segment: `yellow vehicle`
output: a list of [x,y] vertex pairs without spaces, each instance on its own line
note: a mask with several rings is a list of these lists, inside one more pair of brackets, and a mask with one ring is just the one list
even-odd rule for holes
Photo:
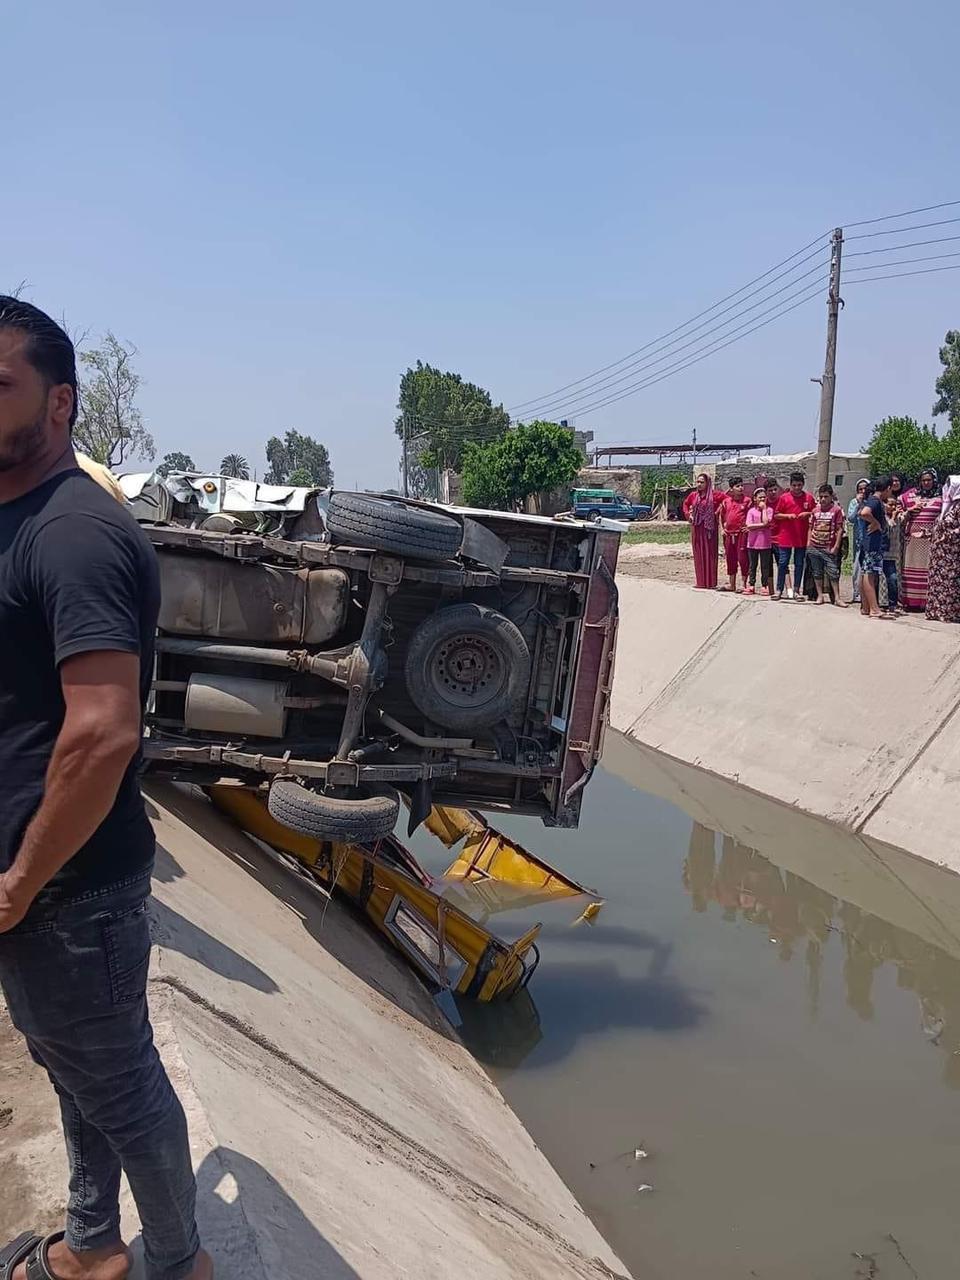
[[256,790],[220,784],[208,790],[215,805],[251,835],[281,853],[291,856],[319,883],[350,898],[430,982],[457,995],[486,1002],[513,994],[529,980],[540,957],[535,944],[543,924],[534,923],[512,941],[497,936],[487,922],[498,913],[547,904],[566,903],[573,922],[593,919],[600,907],[601,899],[490,827],[477,812],[435,805],[425,824],[448,848],[463,844],[456,858],[441,877],[431,877],[392,834],[367,845],[318,840],[280,824],[269,811],[265,796]]

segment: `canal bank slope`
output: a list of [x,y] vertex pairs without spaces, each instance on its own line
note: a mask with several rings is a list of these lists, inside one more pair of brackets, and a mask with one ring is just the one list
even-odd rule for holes
[[[427,993],[399,958],[339,902],[328,901],[292,869],[275,861],[186,788],[154,786],[148,797],[159,845],[152,912],[155,945],[150,987],[158,1044],[188,1113],[199,1185],[201,1229],[221,1274],[233,1279],[382,1280],[414,1276],[437,1280],[463,1275],[479,1280],[604,1280],[628,1275],[483,1071],[450,1030]],[[67,1177],[54,1094],[27,1057],[0,1004],[0,1233],[5,1238],[28,1226],[53,1227],[61,1220]],[[138,1226],[128,1194],[124,1205],[126,1238],[135,1238]]]
[[647,747],[941,866],[960,872],[960,846],[952,821],[960,769],[960,629],[918,619],[870,622],[853,611],[760,600],[623,576],[618,578],[621,615],[611,717],[613,726]]

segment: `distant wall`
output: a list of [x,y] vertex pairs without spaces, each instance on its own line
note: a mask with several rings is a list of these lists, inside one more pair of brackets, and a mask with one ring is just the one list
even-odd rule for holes
[[[732,475],[741,475],[747,483],[761,475],[765,478],[774,477],[785,484],[792,470],[802,470],[805,474],[808,488],[812,488],[815,481],[816,458],[813,452],[796,455],[775,455],[769,458],[760,457],[718,462],[712,468],[708,466],[703,468],[712,472],[718,485],[725,488]],[[832,455],[830,462],[829,483],[834,485],[838,498],[853,496],[857,479],[868,473],[868,461],[864,455]]]
[[576,487],[593,488],[609,488],[634,501],[639,501],[644,472],[642,468],[614,468],[584,467],[580,471],[575,482]]

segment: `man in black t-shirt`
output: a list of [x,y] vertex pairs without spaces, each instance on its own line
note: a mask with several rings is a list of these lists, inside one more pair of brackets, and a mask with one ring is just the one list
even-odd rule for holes
[[213,1266],[199,1246],[194,1214],[196,1193],[184,1115],[154,1047],[145,998],[150,942],[146,908],[155,845],[137,782],[142,712],[152,676],[154,634],[159,604],[158,572],[152,549],[127,511],[77,468],[70,437],[76,414],[75,352],[66,333],[45,314],[21,300],[0,295],[0,986],[12,1020],[58,1092],[72,1173],[65,1231],[44,1238],[28,1231],[0,1250],[0,1275],[24,1280],[28,1273],[68,1280],[124,1280],[130,1261],[120,1235],[118,1194],[123,1168],[140,1212],[147,1272],[153,1280],[207,1279]]
[[891,479],[887,474],[876,479],[869,487],[859,514],[865,525],[865,531],[860,544],[861,586],[861,613],[875,619],[891,616],[882,613],[879,606],[879,576],[883,571],[883,557],[887,535],[887,520],[885,506],[891,487]]

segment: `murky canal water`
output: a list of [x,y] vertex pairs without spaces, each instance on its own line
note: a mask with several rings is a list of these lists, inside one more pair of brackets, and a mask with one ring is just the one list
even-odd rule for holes
[[[462,1033],[530,1131],[638,1280],[739,1280],[754,1277],[770,1280],[943,1280],[957,1273],[960,1236],[960,940],[945,912],[898,876],[884,874],[881,892],[869,855],[838,832],[834,849],[823,825],[793,830],[789,824],[811,821],[785,808],[778,819],[792,869],[696,822],[672,804],[644,791],[646,764],[633,745],[614,735],[586,798],[580,832],[549,831],[515,819],[498,824],[559,866],[597,888],[608,899],[594,926],[546,926],[542,942],[543,962],[525,996],[501,1007],[461,1006]],[[945,900],[960,902],[951,881]],[[431,845],[417,846],[427,862]]]

